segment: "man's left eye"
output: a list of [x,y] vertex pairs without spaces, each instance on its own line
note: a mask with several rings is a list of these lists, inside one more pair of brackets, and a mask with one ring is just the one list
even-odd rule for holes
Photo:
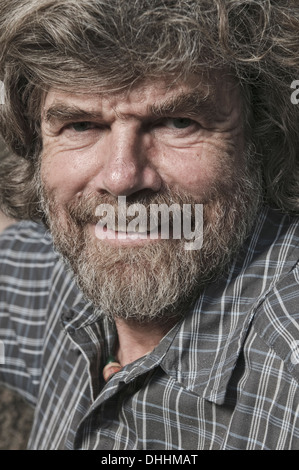
[[166,120],[166,126],[171,128],[178,129],[185,129],[189,127],[195,122],[188,118],[182,118],[178,117],[180,118],[170,118]]

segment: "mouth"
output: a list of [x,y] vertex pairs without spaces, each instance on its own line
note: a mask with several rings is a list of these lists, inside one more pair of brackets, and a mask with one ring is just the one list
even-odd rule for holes
[[93,228],[96,238],[100,240],[104,240],[110,243],[115,244],[119,243],[124,244],[139,244],[152,242],[160,239],[160,234],[158,230],[156,234],[146,231],[136,231],[116,230],[110,229],[100,224],[96,224]]

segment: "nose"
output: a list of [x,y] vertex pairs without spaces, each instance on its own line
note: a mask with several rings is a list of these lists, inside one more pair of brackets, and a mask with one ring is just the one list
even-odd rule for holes
[[121,196],[129,196],[139,191],[148,189],[157,192],[161,186],[161,179],[159,175],[158,170],[154,167],[150,157],[152,150],[150,142],[150,137],[140,131],[133,126],[120,124],[113,127],[105,138],[100,151],[103,164],[96,177],[96,186],[98,191],[105,191],[116,197]]

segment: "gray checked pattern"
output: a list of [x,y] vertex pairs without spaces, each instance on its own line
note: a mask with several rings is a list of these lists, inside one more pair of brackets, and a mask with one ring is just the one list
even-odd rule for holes
[[185,450],[221,450],[299,449],[299,222],[265,207],[259,215],[256,225],[241,254],[232,264],[227,275],[208,287],[182,321],[171,330],[151,353],[122,369],[105,384],[102,378],[102,370],[114,343],[116,334],[114,325],[82,298],[71,276],[53,249],[50,235],[41,227],[31,222],[23,222],[6,230],[0,238],[0,337],[5,347],[5,364],[0,366],[0,380],[24,396],[35,408],[35,418],[28,449]]

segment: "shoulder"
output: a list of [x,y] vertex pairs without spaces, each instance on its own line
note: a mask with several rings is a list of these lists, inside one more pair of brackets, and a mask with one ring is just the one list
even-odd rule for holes
[[290,373],[299,381],[299,218],[290,216],[268,208],[263,211],[256,226],[251,243],[254,248],[252,258],[246,271],[248,280],[247,290],[251,292],[255,290],[258,294],[253,306],[254,313],[253,324],[254,331],[267,345],[286,365]]
[[299,263],[297,263],[289,272],[282,276],[266,294],[257,308],[253,324],[254,329],[259,336],[267,345],[285,364],[290,374],[299,382]]
[[50,235],[43,225],[34,222],[28,221],[22,221],[9,226],[0,235],[0,250],[2,251],[10,248],[18,250],[19,249],[33,250],[34,252],[34,247],[44,248],[46,250],[52,251],[52,240]]
[[265,208],[259,215],[253,236],[253,242],[254,244],[256,239],[255,251],[262,253],[266,256],[268,260],[272,260],[276,259],[281,263],[286,261],[290,261],[290,266],[299,260],[299,217],[291,216],[269,208]]
[[242,284],[242,296],[252,300],[255,305],[283,278],[297,266],[299,259],[299,218],[290,216],[270,209],[265,206],[258,216],[255,225],[242,250],[233,268],[231,287],[235,287],[235,281]]
[[25,277],[23,278],[38,279],[45,278],[57,260],[57,255],[54,250],[51,237],[43,226],[34,222],[22,221],[11,226],[4,230],[0,236],[0,276],[10,276],[18,278]]

